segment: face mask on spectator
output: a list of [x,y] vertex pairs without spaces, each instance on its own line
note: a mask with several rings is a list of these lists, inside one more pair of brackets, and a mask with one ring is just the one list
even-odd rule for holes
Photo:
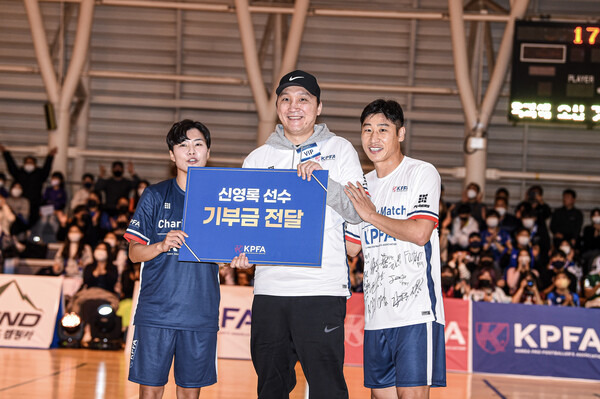
[[488,227],[493,228],[497,227],[499,222],[498,218],[494,217],[489,217],[491,218],[487,218],[486,222]]
[[94,200],[95,199],[91,199],[87,201],[87,206],[90,208],[94,208],[98,206],[98,201]]
[[564,278],[557,278],[555,282],[555,286],[560,289],[564,289],[568,287],[570,282],[569,281],[568,279]]
[[469,244],[469,247],[472,249],[476,249],[481,247],[481,241],[477,240],[473,241],[472,240]]
[[80,233],[69,233],[68,236],[69,241],[74,242],[79,242],[82,236]]
[[592,217],[592,222],[595,224],[600,224],[600,216],[596,216]]
[[496,212],[501,216],[499,217],[503,217],[506,212],[506,208],[500,207],[497,208],[495,208]]
[[530,262],[530,258],[527,256],[519,256],[518,259],[519,264],[524,265],[528,264]]
[[137,191],[138,196],[142,197],[141,196],[143,193],[145,189],[146,188],[139,188]]
[[113,169],[113,174],[115,177],[119,177],[123,176],[123,170],[119,169],[115,169],[114,171]]
[[467,192],[467,198],[470,199],[475,199],[477,196],[477,191],[473,189],[469,189]]
[[443,288],[446,290],[451,287],[452,284],[454,279],[452,276],[442,276],[441,279],[441,283]]
[[106,239],[103,241],[111,247],[111,248],[115,248],[117,244],[117,241],[109,238],[110,239]]
[[35,165],[29,163],[24,165],[24,170],[28,173],[30,173],[34,171],[35,169]]
[[108,254],[106,250],[95,250],[94,253],[94,258],[98,261],[102,262],[107,260],[108,256]]
[[535,219],[531,218],[527,218],[522,220],[522,223],[525,228],[530,229],[534,226],[535,222]]
[[52,186],[56,187],[60,185],[60,180],[58,179],[51,179],[51,183],[50,181],[51,186]]
[[491,280],[487,279],[479,279],[479,288],[491,288]]
[[553,261],[551,264],[552,268],[560,270],[561,269],[565,266],[565,262],[561,261],[562,260],[556,260],[558,261]]
[[13,197],[17,197],[17,198],[21,196],[22,194],[22,189],[20,188],[15,188],[11,189],[11,194]]
[[89,182],[84,182],[83,185],[83,187],[87,189],[91,189],[93,185],[93,183]]
[[118,206],[117,207],[117,211],[121,213],[125,213],[128,212],[128,207],[129,209],[128,205],[120,205]]
[[563,251],[566,255],[570,255],[569,254],[571,250],[571,247],[566,245],[562,246],[561,245],[560,250]]
[[518,244],[522,246],[526,246],[529,244],[530,240],[528,236],[518,236],[517,239]]

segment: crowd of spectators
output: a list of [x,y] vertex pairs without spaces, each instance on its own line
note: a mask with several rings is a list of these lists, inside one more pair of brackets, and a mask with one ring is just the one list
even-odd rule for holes
[[[553,209],[543,200],[543,187],[536,185],[528,188],[525,198],[513,207],[509,206],[509,191],[503,187],[496,191],[492,206],[486,206],[483,202],[480,188],[475,182],[466,186],[461,200],[455,203],[448,203],[441,197],[439,230],[442,261],[441,281],[444,297],[503,303],[517,303],[559,306],[580,306],[600,308],[600,208],[595,208],[590,212],[590,225],[583,226],[584,215],[575,205],[577,195],[573,189],[564,189],[563,194],[563,206]],[[352,287],[355,292],[362,292],[362,260],[360,255],[349,260]]]
[[[439,230],[443,265],[442,274],[443,296],[478,301],[596,307],[600,307],[600,208],[591,210],[589,225],[583,226],[584,215],[575,205],[577,196],[575,190],[567,189],[563,191],[563,205],[553,210],[544,200],[542,187],[538,185],[529,188],[524,199],[513,207],[509,205],[509,191],[503,188],[497,190],[491,207],[483,204],[480,186],[472,182],[464,190],[461,200],[455,203],[445,202],[442,189]],[[150,182],[138,178],[132,163],[113,162],[110,177],[102,166],[97,177],[89,173],[84,174],[78,187],[69,195],[63,174],[51,171],[55,149],[50,150],[41,168],[34,157],[28,155],[19,168],[9,151],[0,145],[9,175],[0,172],[0,241],[3,272],[10,272],[15,259],[44,257],[47,253],[47,244],[59,244],[52,266],[39,270],[41,274],[64,276],[63,293],[79,308],[79,301],[93,293],[108,302],[131,299],[133,292],[133,283],[139,276],[139,265],[132,264],[127,255],[127,244],[123,236],[140,196]],[[253,269],[241,270],[222,265],[220,269],[221,284],[253,286]],[[351,287],[354,292],[362,292],[362,256],[349,258]],[[124,177],[126,169],[131,178]]]
[[[124,177],[125,165],[119,161],[112,162],[111,176],[106,176],[106,169],[102,166],[97,177],[89,173],[83,174],[80,186],[73,190],[67,190],[64,175],[60,172],[50,173],[56,149],[50,150],[42,167],[38,167],[36,159],[31,156],[24,157],[23,166],[18,166],[11,153],[0,145],[8,173],[0,173],[0,264],[4,273],[15,272],[22,264],[21,259],[40,258],[48,259],[49,266],[36,270],[37,274],[63,276],[63,293],[66,303],[66,310],[79,313],[84,321],[94,316],[93,310],[103,303],[109,304],[124,317],[123,326],[127,326],[129,313],[119,308],[130,309],[134,283],[139,277],[139,264],[132,264],[127,254],[127,243],[122,237],[144,188],[150,184],[136,176],[132,162],[126,166],[131,178]],[[89,326],[86,334],[89,339]]]

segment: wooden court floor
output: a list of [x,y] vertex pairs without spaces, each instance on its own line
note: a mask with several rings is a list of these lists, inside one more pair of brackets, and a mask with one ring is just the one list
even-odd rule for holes
[[[137,398],[137,386],[127,381],[128,365],[123,351],[98,351],[83,349],[55,349],[47,350],[0,348],[0,399],[69,399],[92,398],[96,399]],[[546,379],[457,373],[447,373],[448,388],[432,389],[432,398],[492,398],[589,399],[600,398],[600,383],[596,382]],[[219,382],[213,386],[202,389],[201,399],[236,399],[255,398],[256,377],[250,361],[219,359]],[[345,372],[351,399],[370,397],[368,390],[362,386],[362,367],[346,367]],[[297,366],[298,384],[290,399],[305,399],[306,386],[301,369]],[[166,388],[164,398],[176,399],[172,375]]]

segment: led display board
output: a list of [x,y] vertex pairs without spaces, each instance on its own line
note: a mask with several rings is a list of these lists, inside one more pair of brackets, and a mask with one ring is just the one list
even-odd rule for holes
[[600,126],[600,24],[551,22],[547,21],[517,21],[515,27],[509,108],[509,120],[516,122],[537,122],[582,124],[591,127]]

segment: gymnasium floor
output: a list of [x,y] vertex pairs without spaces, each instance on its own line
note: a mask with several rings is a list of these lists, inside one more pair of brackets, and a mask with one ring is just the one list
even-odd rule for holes
[[[137,386],[127,381],[127,362],[123,352],[85,350],[81,349],[55,349],[47,350],[0,348],[0,399],[75,399],[85,398],[130,399],[137,398]],[[600,398],[600,383],[596,382],[517,377],[456,373],[447,373],[448,388],[432,389],[432,398],[492,398],[589,399]],[[250,361],[219,359],[219,384],[202,389],[201,399],[236,399],[255,398],[256,377]],[[358,367],[346,367],[345,372],[350,391],[350,398],[370,398],[369,391],[362,386],[362,369]],[[290,399],[304,399],[306,385],[301,370],[297,366],[298,384]],[[176,399],[172,375],[164,395],[164,399]]]

